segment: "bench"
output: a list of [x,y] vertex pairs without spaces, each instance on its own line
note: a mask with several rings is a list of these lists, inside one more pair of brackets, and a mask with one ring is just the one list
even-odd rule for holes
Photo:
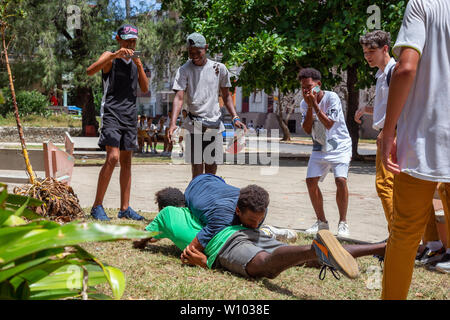
[[[49,141],[43,143],[43,150],[38,150],[32,149],[28,150],[29,157],[32,168],[38,178],[52,178],[70,185],[71,178],[75,161],[73,155],[73,142],[66,138],[66,151],[61,150]],[[26,166],[21,149],[0,149],[0,182],[7,183],[13,183],[22,184],[29,183],[29,178],[26,171]]]

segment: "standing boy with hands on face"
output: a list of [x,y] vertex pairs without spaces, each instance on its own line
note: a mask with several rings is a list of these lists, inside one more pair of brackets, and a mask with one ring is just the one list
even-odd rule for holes
[[313,235],[323,229],[329,230],[329,226],[324,213],[322,194],[319,187],[319,181],[323,181],[329,170],[333,170],[337,189],[336,200],[340,216],[337,235],[344,237],[349,237],[349,229],[346,219],[348,204],[347,176],[352,153],[352,142],[347,129],[340,99],[335,92],[321,90],[321,75],[318,70],[311,68],[305,68],[300,71],[298,78],[301,84],[304,99],[300,106],[302,117],[302,126],[305,132],[313,136],[313,150],[308,165],[306,182],[309,194],[317,219],[313,226],[305,231]]
[[109,220],[102,206],[104,197],[115,166],[120,160],[120,173],[121,207],[117,218],[125,218],[142,221],[143,217],[136,213],[129,205],[131,185],[131,161],[133,152],[136,148],[137,134],[137,114],[136,101],[138,84],[143,93],[148,92],[149,82],[142,63],[139,57],[135,53],[136,42],[138,37],[138,30],[135,26],[127,24],[120,27],[117,32],[116,39],[120,48],[115,52],[108,51],[103,53],[98,60],[87,69],[87,74],[92,76],[101,70],[104,89],[101,110],[102,121],[100,138],[98,143],[101,148],[107,150],[106,160],[99,174],[96,197],[91,212],[93,218],[99,220]]

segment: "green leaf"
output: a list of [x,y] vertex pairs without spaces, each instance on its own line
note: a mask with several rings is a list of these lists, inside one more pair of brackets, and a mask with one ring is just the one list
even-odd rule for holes
[[14,215],[14,211],[9,211],[4,209],[0,209],[0,228],[4,227],[5,222],[9,219],[10,216]]
[[63,248],[55,248],[57,249],[44,250],[36,254],[33,254],[24,258],[16,260],[14,265],[8,269],[4,269],[0,271],[0,282],[1,282],[29,269],[49,261],[51,257],[53,257],[65,251]]
[[7,189],[5,185],[0,184],[0,188],[1,187],[3,188],[0,194],[0,207],[3,206],[5,201],[8,196]]
[[[74,290],[72,289],[82,290],[83,275],[83,271],[81,267],[77,265],[69,264],[71,265],[64,265],[53,272],[49,275],[30,285],[30,289],[33,291],[50,290],[69,289]],[[100,266],[91,263],[84,265],[88,271],[88,285],[93,286],[107,282],[108,275],[106,275]]]
[[54,300],[80,296],[80,292],[76,290],[65,289],[61,289],[59,290],[50,290],[36,291],[32,291],[30,295],[30,300]]
[[[19,217],[14,214],[12,214],[4,221],[2,226],[11,227],[22,225],[25,225],[26,223],[27,222],[23,219]],[[1,262],[1,258],[0,256],[0,260]]]
[[8,194],[8,196],[6,200],[7,203],[13,204],[21,206],[28,201],[28,205],[31,206],[40,206],[44,203],[42,201],[29,197],[20,195],[12,194]]
[[110,266],[108,266],[103,269],[105,269],[107,274],[107,278],[113,293],[114,299],[119,300],[122,296],[124,292],[125,288],[125,277],[123,273],[118,269],[114,267]]
[[29,196],[27,199],[20,208],[18,208],[14,214],[14,215],[18,217],[22,216],[22,214],[29,203],[31,198]]
[[[24,208],[22,212],[22,216],[30,220],[42,219],[44,218],[33,211],[27,208]],[[6,208],[11,210],[15,211],[20,208],[15,205],[10,204],[6,204]]]
[[16,299],[22,300],[26,300],[29,299],[30,295],[30,289],[28,283],[25,281],[21,283],[21,284],[16,290],[15,295]]
[[0,300],[13,299],[14,299],[14,293],[15,291],[13,285],[8,281],[2,281],[4,282],[0,282]]
[[141,231],[128,227],[120,227],[112,225],[108,225],[95,223],[72,223],[28,237],[22,239],[18,239],[7,245],[0,244],[0,263],[7,263],[16,259],[44,249],[75,245],[79,243],[93,241],[104,241],[126,239],[141,239],[151,237],[157,233],[150,233],[145,231]]

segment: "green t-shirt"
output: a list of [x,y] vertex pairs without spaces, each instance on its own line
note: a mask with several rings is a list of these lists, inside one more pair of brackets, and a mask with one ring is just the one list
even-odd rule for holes
[[[188,208],[170,207],[164,207],[156,217],[144,230],[151,231],[161,232],[153,238],[158,239],[168,238],[181,250],[183,250],[190,244],[197,234],[204,226],[195,216],[193,216]],[[207,264],[208,268],[211,268],[219,252],[230,236],[234,234],[235,232],[247,228],[237,225],[227,227],[213,237],[205,249],[204,252],[207,257]]]

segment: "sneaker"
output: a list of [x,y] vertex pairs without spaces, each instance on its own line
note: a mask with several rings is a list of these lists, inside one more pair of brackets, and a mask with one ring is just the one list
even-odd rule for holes
[[102,221],[110,221],[109,217],[106,214],[102,205],[97,205],[91,209],[91,215],[94,219]]
[[350,233],[349,232],[349,228],[347,223],[343,221],[340,221],[338,225],[338,229],[337,236],[340,237],[349,237]]
[[129,207],[124,211],[119,211],[118,216],[119,219],[125,218],[127,219],[138,220],[142,220],[145,218],[135,212],[131,207]]
[[263,225],[260,229],[263,233],[279,241],[283,241],[294,242],[296,241],[298,236],[296,231],[289,229],[281,229],[268,225]]
[[427,247],[426,247],[422,254],[421,253],[420,259],[417,259],[416,262],[421,265],[425,265],[440,261],[443,257],[446,251],[444,247],[442,247],[438,250],[437,251],[433,251]]
[[317,233],[312,245],[314,247],[319,263],[323,266],[318,277],[322,281],[325,277],[327,268],[330,269],[333,275],[336,279],[340,279],[339,272],[341,272],[346,276],[351,279],[358,277],[359,273],[358,265],[356,261],[349,252],[345,250],[334,235],[328,230],[319,230]]
[[446,253],[439,262],[435,265],[435,269],[440,272],[445,273],[450,273],[450,253]]
[[305,231],[306,233],[311,234],[315,234],[320,230],[329,230],[329,227],[328,222],[323,222],[319,220],[317,220],[310,228]]

